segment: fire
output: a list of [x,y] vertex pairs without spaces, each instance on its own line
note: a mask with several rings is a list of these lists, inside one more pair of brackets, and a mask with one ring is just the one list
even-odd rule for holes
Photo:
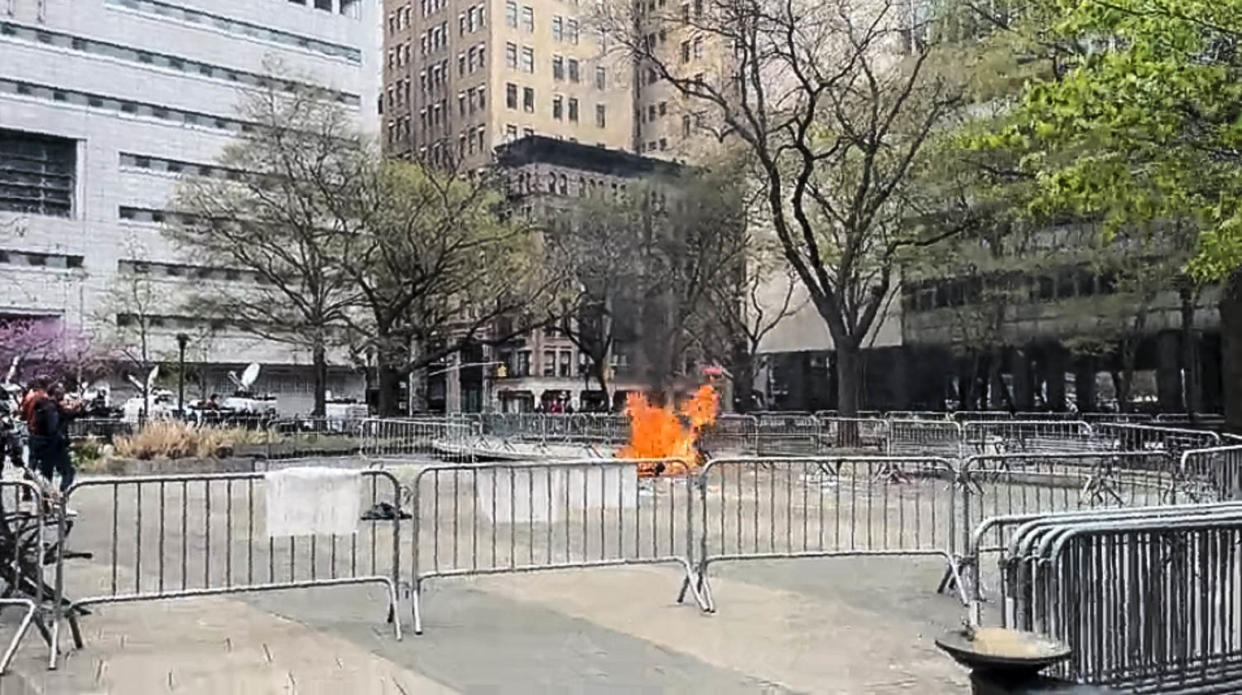
[[618,452],[618,457],[634,459],[677,459],[664,465],[639,463],[639,475],[645,477],[686,474],[698,466],[699,457],[695,444],[702,428],[715,422],[718,406],[718,394],[711,385],[702,385],[693,397],[683,403],[679,414],[671,407],[658,407],[652,404],[641,394],[630,394],[627,399],[626,414],[630,420],[631,430],[629,442]]

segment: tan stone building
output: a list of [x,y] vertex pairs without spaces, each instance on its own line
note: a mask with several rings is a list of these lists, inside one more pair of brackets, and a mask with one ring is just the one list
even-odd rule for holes
[[578,0],[411,0],[385,3],[383,92],[380,101],[383,143],[387,152],[470,169],[488,162],[496,145],[535,134],[632,152],[634,139],[631,67],[611,51],[598,32],[587,29],[586,6]]

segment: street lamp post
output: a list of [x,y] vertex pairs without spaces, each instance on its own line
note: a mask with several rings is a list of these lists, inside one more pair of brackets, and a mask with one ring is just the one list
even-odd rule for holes
[[178,333],[176,337],[179,349],[178,388],[178,411],[183,417],[185,414],[184,386],[185,382],[185,351],[190,337],[184,333]]

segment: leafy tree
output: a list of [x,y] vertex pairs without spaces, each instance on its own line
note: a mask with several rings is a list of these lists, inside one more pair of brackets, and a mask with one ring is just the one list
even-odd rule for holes
[[[1077,3],[1031,0],[1016,19],[1004,25],[1023,33],[1031,58],[1050,67],[1023,90],[1014,107],[993,131],[974,140],[976,148],[1011,151],[1020,171],[1035,183],[1027,210],[1037,216],[1068,213],[1102,221],[1106,240],[1144,237],[1160,226],[1168,235],[1169,247],[1198,246],[1187,268],[1198,280],[1223,280],[1225,289],[1221,303],[1223,372],[1226,389],[1226,414],[1233,428],[1242,423],[1242,331],[1242,167],[1242,127],[1242,56],[1236,51],[1242,35],[1242,3],[1238,0],[1086,0]],[[1182,290],[1183,304],[1195,292]]]

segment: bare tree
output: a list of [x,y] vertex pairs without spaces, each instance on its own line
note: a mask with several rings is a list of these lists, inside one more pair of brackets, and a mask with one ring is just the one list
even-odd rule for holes
[[486,176],[466,177],[419,162],[371,160],[352,173],[353,193],[347,208],[359,231],[338,260],[356,289],[361,311],[350,317],[350,329],[357,346],[376,355],[381,415],[395,411],[396,386],[401,378],[457,352],[470,343],[503,340],[530,329],[530,321],[518,321],[506,336],[493,335],[500,316],[523,316],[546,295],[552,284],[536,261],[533,224],[506,208],[503,193],[497,180]]
[[184,253],[203,265],[205,272],[224,269],[238,277],[224,282],[205,280],[189,302],[193,315],[226,318],[229,325],[262,338],[306,349],[311,354],[315,415],[324,414],[327,383],[327,349],[342,340],[348,314],[358,292],[340,257],[358,230],[352,218],[343,216],[349,207],[346,197],[355,194],[350,179],[366,159],[375,156],[352,128],[348,115],[326,95],[308,87],[293,91],[277,90],[273,76],[267,88],[244,96],[239,107],[240,117],[252,125],[247,137],[226,145],[213,166],[183,177],[174,202],[179,213],[165,231]]
[[95,324],[103,328],[99,340],[140,385],[140,394],[143,400],[140,416],[145,421],[150,398],[148,375],[160,360],[157,350],[156,333],[169,309],[166,299],[169,293],[146,272],[147,250],[144,244],[132,236],[125,241],[127,258],[135,260],[131,270],[117,275],[109,285],[99,305]]
[[[828,328],[837,354],[838,408],[844,414],[855,414],[859,405],[862,372],[861,351],[889,299],[900,254],[909,247],[930,244],[955,232],[954,228],[929,230],[904,224],[912,213],[906,183],[928,140],[959,103],[958,90],[929,67],[929,49],[912,39],[908,3],[903,0],[707,0],[690,17],[660,10],[648,12],[646,4],[620,0],[604,8],[599,21],[635,61],[640,80],[666,82],[703,116],[703,127],[744,143],[752,152],[760,174],[773,229],[784,254]],[[685,53],[669,52],[647,37],[662,32],[703,38],[708,58],[696,64]]]

